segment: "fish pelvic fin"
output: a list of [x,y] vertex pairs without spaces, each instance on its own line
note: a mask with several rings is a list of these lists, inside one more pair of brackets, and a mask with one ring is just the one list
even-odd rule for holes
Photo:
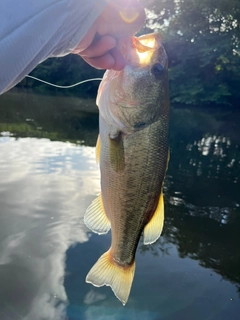
[[100,159],[100,135],[98,135],[96,146],[96,162],[99,163]]
[[86,226],[94,232],[100,234],[104,234],[108,232],[110,230],[111,226],[110,222],[105,212],[102,200],[101,193],[91,204],[88,208],[85,214],[84,218],[84,222]]
[[97,287],[104,286],[110,286],[113,291],[115,295],[122,303],[124,305],[127,303],[131,288],[135,270],[135,260],[132,265],[127,267],[123,267],[117,264],[112,258],[111,254],[109,250],[101,256],[89,272],[86,277],[86,282],[92,284]]
[[144,230],[144,240],[143,240],[145,245],[151,244],[155,242],[160,236],[163,228],[164,220],[164,203],[163,194],[161,191],[161,193],[157,207],[151,219],[145,227]]

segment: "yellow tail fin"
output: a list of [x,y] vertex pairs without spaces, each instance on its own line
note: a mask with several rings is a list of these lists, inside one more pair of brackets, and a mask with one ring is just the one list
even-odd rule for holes
[[111,287],[116,297],[121,301],[124,306],[128,299],[131,288],[135,270],[135,261],[130,267],[124,268],[118,265],[113,262],[111,256],[110,251],[108,251],[102,255],[95,264],[89,272],[86,278],[86,282],[92,284],[97,287],[106,285]]

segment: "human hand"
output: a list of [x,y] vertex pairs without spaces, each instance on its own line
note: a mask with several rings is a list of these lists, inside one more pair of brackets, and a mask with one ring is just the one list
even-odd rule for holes
[[129,38],[135,34],[136,32],[140,30],[144,23],[145,17],[145,13],[143,7],[139,4],[138,0],[112,0],[108,5],[94,23],[79,44],[74,50],[73,53],[78,54],[90,65],[98,69],[109,69],[120,70],[124,68],[125,64],[124,58],[118,48],[119,40],[125,38]]

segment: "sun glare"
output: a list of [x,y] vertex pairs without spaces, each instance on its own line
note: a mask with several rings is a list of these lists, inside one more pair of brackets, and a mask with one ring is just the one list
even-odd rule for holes
[[161,43],[161,39],[160,35],[156,34],[151,35],[153,36],[146,35],[148,36],[144,36],[137,38],[135,38],[133,44],[136,49],[137,58],[136,62],[142,66],[149,64],[152,58],[153,53],[160,47]]

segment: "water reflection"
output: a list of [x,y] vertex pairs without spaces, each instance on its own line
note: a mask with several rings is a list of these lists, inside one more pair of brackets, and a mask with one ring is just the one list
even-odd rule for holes
[[0,137],[0,153],[5,156],[0,158],[1,192],[0,196],[1,202],[0,231],[0,276],[1,280],[0,295],[2,319],[60,319],[64,317],[64,313],[67,302],[67,295],[63,285],[65,274],[65,253],[71,245],[88,241],[87,231],[82,220],[87,205],[91,200],[91,195],[99,192],[99,174],[95,162],[95,155],[94,148],[73,145],[69,143],[53,142],[46,139],[36,139],[30,138],[20,139]]
[[89,111],[76,100],[31,95],[10,94],[0,97],[1,124],[0,128],[0,319],[52,320],[67,319],[134,319],[197,320],[210,319],[215,320],[238,319],[240,308],[240,255],[238,245],[240,241],[240,229],[239,170],[240,158],[238,129],[235,124],[240,115],[212,114],[194,110],[172,110],[171,158],[164,188],[165,198],[165,222],[163,235],[158,242],[150,246],[144,246],[141,241],[137,254],[137,268],[129,301],[126,307],[122,307],[108,287],[96,288],[85,283],[85,276],[98,257],[109,248],[110,234],[103,236],[94,235],[85,228],[82,218],[87,207],[99,191],[99,172],[95,162],[94,147],[98,131],[98,116],[94,105],[89,101]]
[[[240,242],[240,200],[239,196],[240,184],[239,178],[240,174],[239,166],[240,162],[239,136],[235,136],[235,129],[230,133],[228,123],[212,119],[207,115],[203,118],[203,114],[193,111],[190,116],[189,127],[184,132],[182,123],[172,129],[171,159],[167,176],[165,190],[167,197],[166,218],[164,232],[168,242],[177,245],[180,257],[198,260],[200,265],[206,268],[211,269],[235,284],[238,292],[240,287],[240,254],[238,246]],[[175,114],[181,119],[182,114],[188,115],[185,111],[177,110]]]
[[20,91],[14,90],[6,93],[0,97],[0,113],[1,117],[0,126],[0,132],[8,133],[9,132],[15,136],[20,137],[31,137],[48,138],[52,140],[65,141],[72,141],[90,146],[95,146],[98,132],[98,117],[97,108],[95,103],[95,99],[82,99],[77,98],[60,96],[45,96],[37,95],[31,92]]

